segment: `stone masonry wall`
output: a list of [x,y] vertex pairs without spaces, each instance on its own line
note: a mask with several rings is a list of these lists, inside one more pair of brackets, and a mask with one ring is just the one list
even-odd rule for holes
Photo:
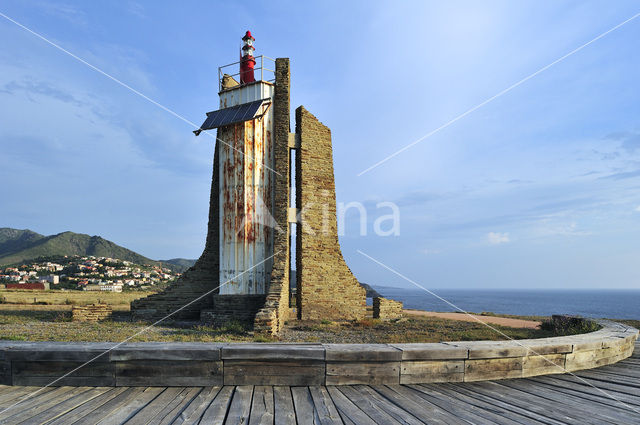
[[77,306],[72,306],[72,321],[91,322],[95,322],[106,319],[110,317],[112,313],[112,307],[106,304],[91,304],[93,305]]
[[376,319],[387,320],[399,318],[403,317],[403,303],[398,301],[386,299],[381,297],[374,297],[373,300],[373,318]]
[[[149,320],[157,320],[180,309],[177,313],[172,315],[169,319],[185,319],[196,320],[200,318],[200,310],[212,307],[212,295],[202,296],[219,285],[219,186],[218,141],[215,141],[212,181],[210,196],[210,203],[207,238],[203,253],[194,265],[164,291],[147,297],[136,300],[131,303],[131,311],[134,318]],[[188,304],[200,297],[203,297],[192,304]]]
[[288,145],[288,138],[290,130],[290,71],[288,58],[277,58],[275,66],[275,88],[273,105],[274,133],[274,170],[272,174],[274,185],[274,205],[273,216],[279,228],[274,230],[274,258],[270,282],[264,307],[257,313],[254,323],[255,332],[277,334],[282,328],[289,315],[289,281],[290,259],[290,234],[288,220],[288,211],[290,195],[290,151]]
[[252,326],[257,312],[264,306],[265,300],[265,295],[213,295],[213,309],[209,310],[203,310],[201,313],[201,321],[207,324],[219,327],[229,323],[235,322]]
[[296,241],[297,294],[298,319],[326,319],[343,320],[364,319],[366,311],[366,293],[348,267],[342,255],[338,240],[332,147],[330,130],[305,109],[301,105],[296,111],[296,131],[300,137],[300,144],[296,156],[296,206],[300,212]]

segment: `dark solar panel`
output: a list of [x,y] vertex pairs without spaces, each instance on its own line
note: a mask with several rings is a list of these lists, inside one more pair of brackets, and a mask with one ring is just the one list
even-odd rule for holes
[[195,131],[196,135],[200,133],[200,131],[212,129],[227,125],[246,121],[254,118],[262,105],[267,100],[264,99],[243,104],[207,113],[207,118],[201,126],[199,130]]

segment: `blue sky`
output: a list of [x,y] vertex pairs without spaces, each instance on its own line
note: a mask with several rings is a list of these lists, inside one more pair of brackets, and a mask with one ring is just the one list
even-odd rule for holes
[[[3,0],[0,11],[188,119],[200,123],[205,112],[217,108],[217,67],[236,60],[241,36],[249,28],[256,38],[256,54],[291,58],[293,107],[303,104],[332,129],[338,202],[360,201],[369,207],[369,235],[360,237],[354,212],[348,214],[341,242],[346,260],[362,282],[400,287],[407,284],[357,253],[358,249],[430,288],[640,288],[640,54],[640,18],[633,20],[448,127],[360,177],[358,173],[443,124],[640,12],[637,1],[541,1],[355,2],[274,2],[253,4],[221,2],[50,2]],[[193,137],[190,126],[0,16],[0,200],[0,225],[51,234],[68,230],[102,236],[152,258],[197,257],[204,246],[213,148],[211,137]],[[400,236],[374,236],[372,221],[383,212],[374,206],[383,200],[398,203],[401,213]]]

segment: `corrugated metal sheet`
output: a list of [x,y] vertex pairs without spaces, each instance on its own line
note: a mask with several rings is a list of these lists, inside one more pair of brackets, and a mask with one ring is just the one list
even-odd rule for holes
[[[220,144],[219,158],[220,182],[220,284],[230,281],[220,288],[220,294],[262,294],[266,292],[272,266],[272,260],[259,264],[273,254],[273,229],[270,225],[273,197],[273,177],[270,170],[273,166],[272,129],[272,111],[270,107],[263,117],[222,127],[218,131],[218,138],[225,142]],[[263,82],[258,83],[221,93],[221,107],[228,107],[272,96],[273,86]]]
[[219,93],[220,99],[220,108],[226,108],[262,99],[273,98],[275,84],[263,81],[258,81],[258,82],[242,85],[223,91]]

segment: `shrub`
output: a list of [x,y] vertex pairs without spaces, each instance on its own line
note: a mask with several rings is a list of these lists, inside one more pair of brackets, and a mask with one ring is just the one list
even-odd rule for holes
[[560,315],[553,315],[551,319],[543,320],[540,327],[543,330],[550,331],[559,336],[571,335],[587,333],[596,331],[601,328],[597,323],[591,320],[576,316]]
[[234,320],[227,323],[219,329],[222,331],[227,333],[238,334],[244,334],[247,330],[247,325],[244,323],[237,321]]

